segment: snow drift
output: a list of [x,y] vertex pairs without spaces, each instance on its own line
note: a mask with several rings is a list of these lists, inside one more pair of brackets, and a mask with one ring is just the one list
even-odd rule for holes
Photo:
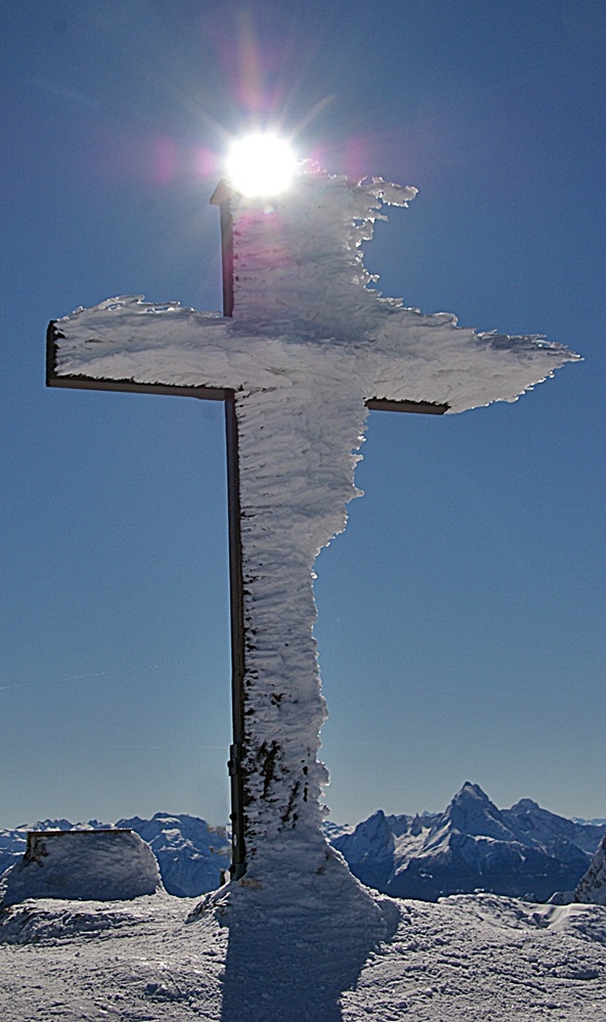
[[157,861],[150,848],[139,836],[130,830],[105,830],[29,832],[25,855],[3,875],[1,906],[13,905],[31,898],[53,898],[109,901],[131,899],[163,889]]

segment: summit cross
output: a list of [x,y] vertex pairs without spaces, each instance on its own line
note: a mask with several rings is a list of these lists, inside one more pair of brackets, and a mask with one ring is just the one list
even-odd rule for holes
[[137,297],[111,299],[48,324],[47,381],[50,386],[160,393],[224,401],[226,414],[232,647],[233,740],[229,764],[232,798],[232,877],[259,872],[272,855],[283,863],[298,847],[320,874],[325,849],[320,798],[328,776],[317,756],[325,710],[312,631],[316,613],[312,589],[314,561],[320,549],[345,528],[347,503],[355,496],[354,471],[369,409],[451,414],[499,400],[511,401],[577,355],[535,336],[514,337],[459,328],[453,314],[424,315],[394,299],[382,298],[362,263],[362,242],[369,241],[384,204],[405,206],[417,192],[376,178],[359,182],[302,166],[289,190],[274,199],[247,198],[221,182],[210,201],[221,207],[224,313],[200,313],[175,303],[150,304]]

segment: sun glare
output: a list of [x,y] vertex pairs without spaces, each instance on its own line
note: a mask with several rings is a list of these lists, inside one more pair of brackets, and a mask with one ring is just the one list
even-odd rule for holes
[[248,197],[276,195],[286,190],[290,184],[296,170],[297,160],[289,144],[273,134],[256,133],[234,143],[227,161],[227,170],[233,189]]

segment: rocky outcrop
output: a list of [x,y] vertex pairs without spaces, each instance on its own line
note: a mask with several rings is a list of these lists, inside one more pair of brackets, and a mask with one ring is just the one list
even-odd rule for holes
[[606,835],[605,835],[587,871],[580,881],[575,891],[575,901],[582,903],[588,903],[606,905]]

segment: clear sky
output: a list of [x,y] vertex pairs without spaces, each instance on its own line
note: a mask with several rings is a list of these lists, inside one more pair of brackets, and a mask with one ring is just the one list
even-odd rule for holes
[[426,312],[454,311],[462,325],[513,333],[543,333],[585,356],[517,402],[442,418],[372,412],[357,482],[367,495],[350,506],[350,525],[316,563],[320,663],[330,716],[323,733],[333,819],[355,822],[380,807],[391,813],[441,809],[466,778],[479,783],[500,806],[526,796],[563,815],[606,816],[603,757],[606,716],[605,664],[604,281],[604,207],[606,7],[590,0],[386,0],[375,7],[359,0],[212,2],[200,0],[21,0],[2,15],[2,72],[1,477],[0,827],[56,816],[109,819],[158,811],[192,812],[220,824],[228,812],[225,762],[230,735],[226,520],[223,424],[221,406],[184,398],[51,390],[44,387],[44,335],[47,321],[111,296],[143,293],[150,301],[177,300],[202,310],[221,307],[218,211],[208,205],[228,138],[264,120],[295,134],[297,149],[334,172],[383,177],[420,188],[415,202],[380,225],[365,258],[384,292]]

